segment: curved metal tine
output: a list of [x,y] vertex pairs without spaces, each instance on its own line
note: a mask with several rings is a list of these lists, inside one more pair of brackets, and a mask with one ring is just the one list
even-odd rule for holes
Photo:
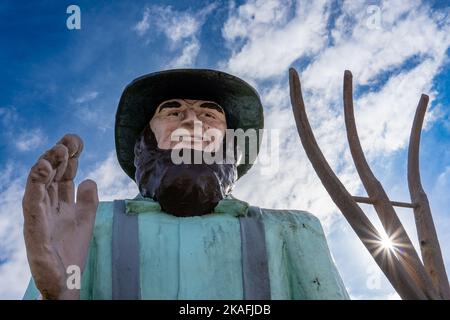
[[301,90],[299,77],[295,69],[291,68],[289,72],[290,92],[291,102],[298,132],[303,146],[307,155],[320,179],[332,199],[363,243],[395,289],[403,299],[427,299],[421,288],[418,287],[394,254],[390,261],[383,258],[380,254],[380,244],[381,238],[378,232],[355,201],[350,194],[336,176],[327,162],[316,141],[309,123],[306,113]]
[[429,97],[423,94],[420,99],[416,111],[410,136],[410,140],[408,152],[408,183],[411,201],[418,204],[414,209],[415,220],[421,252],[425,268],[430,276],[435,287],[438,288],[439,292],[444,299],[450,299],[450,288],[440,247],[427,196],[422,186],[421,182],[419,162],[420,139],[424,118],[426,113]]
[[346,70],[344,76],[343,96],[345,121],[347,132],[347,136],[351,153],[353,159],[358,173],[369,197],[374,200],[374,207],[382,224],[385,229],[388,236],[393,242],[396,247],[399,257],[406,265],[408,270],[413,278],[418,280],[428,297],[432,299],[439,299],[439,297],[413,245],[394,209],[389,198],[381,184],[376,178],[369,166],[364,155],[359,139],[356,127],[354,114],[353,103],[352,75],[350,71]]

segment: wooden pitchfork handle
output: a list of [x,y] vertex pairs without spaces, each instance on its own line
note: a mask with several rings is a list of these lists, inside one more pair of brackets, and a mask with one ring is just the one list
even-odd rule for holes
[[[397,292],[404,299],[450,299],[445,290],[450,290],[444,268],[443,275],[439,263],[439,259],[428,259],[433,265],[433,275],[439,279],[439,283],[446,282],[438,288],[429,273],[431,269],[424,267],[407,234],[394,210],[392,205],[398,205],[416,208],[423,208],[415,196],[412,204],[408,204],[390,201],[380,182],[376,179],[366,161],[357,134],[353,111],[352,86],[352,76],[349,70],[345,72],[344,81],[344,101],[347,132],[351,153],[359,175],[370,198],[353,197],[339,180],[327,162],[316,141],[306,114],[299,77],[295,69],[290,69],[289,74],[291,103],[300,139],[307,155],[326,190]],[[381,236],[359,206],[356,201],[373,204],[387,234],[393,241],[396,247],[393,251],[384,249],[381,245]],[[437,241],[437,237],[429,237],[430,223],[427,224],[424,232],[427,236],[427,245],[435,249],[426,251],[434,257],[436,247],[433,241]],[[421,124],[417,130],[416,124],[413,128],[413,132],[419,131],[420,136]],[[439,255],[443,266],[442,256],[438,245]],[[431,218],[431,212],[428,217],[422,213],[421,217]],[[431,219],[431,223],[435,235],[434,225]]]

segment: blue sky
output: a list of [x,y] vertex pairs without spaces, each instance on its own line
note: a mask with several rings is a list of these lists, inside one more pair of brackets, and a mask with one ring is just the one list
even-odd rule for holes
[[[321,219],[335,261],[351,296],[356,299],[396,298],[394,292],[325,192],[306,158],[297,135],[289,103],[286,71],[292,65],[300,71],[309,115],[320,145],[347,188],[355,194],[364,194],[350,157],[346,143],[341,101],[343,71],[348,68],[354,73],[356,119],[363,147],[376,174],[393,200],[408,201],[406,178],[406,156],[409,132],[416,105],[422,92],[430,94],[431,102],[421,146],[421,164],[423,184],[429,196],[447,267],[450,270],[450,201],[447,195],[450,184],[450,72],[449,56],[450,38],[449,6],[447,1],[333,1],[250,0],[246,1],[49,1],[31,2],[1,1],[0,6],[0,129],[0,298],[20,298],[29,276],[22,236],[22,220],[20,203],[27,172],[39,155],[67,132],[77,133],[85,140],[85,147],[77,180],[90,177],[98,182],[101,200],[130,197],[138,191],[121,171],[115,158],[113,131],[115,110],[123,89],[131,80],[145,73],[177,67],[211,68],[223,70],[241,77],[254,85],[260,94],[265,108],[266,128],[280,130],[279,164],[272,167],[269,174],[262,172],[259,163],[237,184],[235,194],[238,198],[263,207],[302,209],[310,211]],[[81,30],[68,30],[66,9],[72,3],[81,8]],[[398,212],[412,238],[416,240],[412,212],[404,210]],[[363,207],[375,223],[376,219],[369,207]],[[380,15],[373,16],[372,5]]]

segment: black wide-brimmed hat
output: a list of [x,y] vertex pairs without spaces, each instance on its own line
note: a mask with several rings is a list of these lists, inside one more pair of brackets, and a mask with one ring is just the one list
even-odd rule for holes
[[[135,143],[138,137],[154,115],[156,109],[161,102],[171,99],[189,99],[213,101],[219,104],[225,111],[228,129],[253,129],[258,130],[264,127],[263,108],[258,94],[254,88],[244,81],[232,75],[220,71],[204,69],[175,69],[147,74],[134,80],[125,88],[120,100],[116,115],[115,130],[115,139],[116,151],[119,163],[128,176],[135,180],[134,151]],[[253,164],[247,162],[238,165],[238,177],[244,175]],[[248,159],[248,148],[246,148],[245,159]],[[258,138],[258,151],[261,142]]]

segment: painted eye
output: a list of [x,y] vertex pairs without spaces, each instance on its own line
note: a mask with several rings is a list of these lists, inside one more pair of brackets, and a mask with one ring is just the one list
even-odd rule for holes
[[173,111],[175,112],[171,112],[167,115],[169,116],[173,116],[178,117],[180,113],[181,112]]
[[216,119],[215,115],[214,115],[210,113],[205,113],[205,115],[204,113],[205,117],[210,117],[208,118]]

